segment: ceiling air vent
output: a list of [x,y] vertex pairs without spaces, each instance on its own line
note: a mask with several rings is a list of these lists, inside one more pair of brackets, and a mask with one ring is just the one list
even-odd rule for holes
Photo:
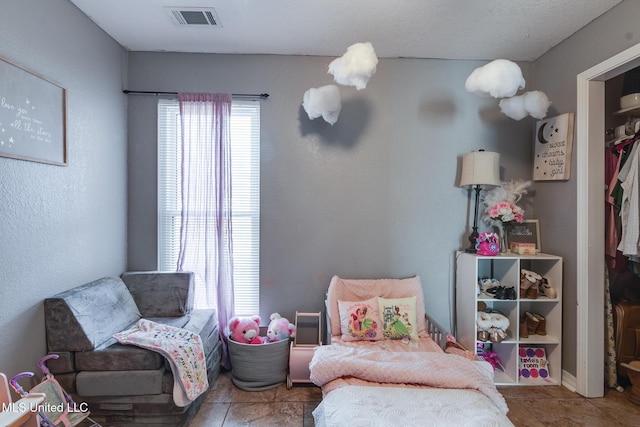
[[165,9],[176,25],[183,26],[219,27],[222,26],[216,13],[213,8],[180,7],[167,7]]

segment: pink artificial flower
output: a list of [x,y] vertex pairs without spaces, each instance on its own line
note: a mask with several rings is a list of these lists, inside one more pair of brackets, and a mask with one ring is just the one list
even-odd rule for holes
[[524,221],[523,213],[524,214],[523,209],[513,204],[506,202],[499,202],[493,206],[488,209],[489,217],[492,219],[503,223],[520,222],[520,223]]

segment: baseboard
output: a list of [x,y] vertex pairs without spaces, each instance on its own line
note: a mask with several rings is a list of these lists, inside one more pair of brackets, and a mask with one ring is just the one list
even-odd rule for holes
[[562,377],[561,384],[566,388],[575,393],[577,389],[577,384],[576,377],[565,370],[563,370],[562,373]]

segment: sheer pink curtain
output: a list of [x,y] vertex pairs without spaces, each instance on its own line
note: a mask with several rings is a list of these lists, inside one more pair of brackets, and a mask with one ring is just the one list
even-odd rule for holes
[[182,209],[180,233],[180,246],[177,269],[181,271],[194,271],[204,286],[208,307],[216,308],[223,345],[222,367],[230,368],[225,333],[228,321],[234,314],[231,204],[231,170],[230,117],[232,99],[231,94],[179,93],[181,127],[182,163]]

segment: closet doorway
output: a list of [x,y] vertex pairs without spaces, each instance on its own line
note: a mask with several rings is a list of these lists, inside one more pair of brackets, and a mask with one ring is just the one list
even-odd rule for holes
[[640,43],[577,75],[576,147],[577,235],[576,250],[577,308],[576,330],[577,336],[576,363],[576,391],[586,397],[601,397],[604,393],[604,226],[604,188],[605,82],[640,65]]

